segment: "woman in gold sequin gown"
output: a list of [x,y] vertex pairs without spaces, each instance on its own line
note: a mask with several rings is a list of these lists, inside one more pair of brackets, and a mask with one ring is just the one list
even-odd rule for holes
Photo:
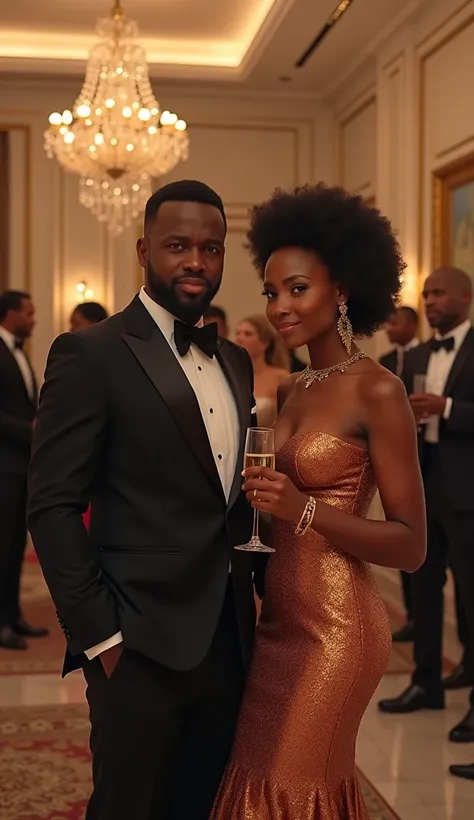
[[[368,334],[388,317],[398,293],[403,262],[388,223],[379,213],[341,191],[320,186],[275,193],[270,201],[254,209],[249,237],[255,261],[264,275],[264,291],[268,300],[267,315],[290,347],[308,346],[312,367],[307,375],[291,377],[280,391],[280,413],[276,428],[276,471],[253,467],[245,473],[245,489],[251,505],[272,514],[274,554],[269,557],[261,617],[257,630],[254,655],[237,729],[233,751],[210,820],[369,820],[355,773],[355,745],[360,721],[387,665],[391,642],[389,622],[369,566],[370,562],[414,571],[425,556],[424,500],[416,450],[416,429],[401,382],[360,353],[352,342],[352,330],[345,321],[337,327],[341,304],[346,304],[356,333]],[[312,525],[303,536],[294,533],[311,495],[317,501]],[[365,519],[378,484],[386,518],[385,522]]]

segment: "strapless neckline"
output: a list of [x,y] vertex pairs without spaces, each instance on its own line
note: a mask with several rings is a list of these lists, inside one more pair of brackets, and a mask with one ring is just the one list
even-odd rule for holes
[[300,439],[309,436],[317,436],[341,443],[343,445],[358,451],[368,458],[369,454],[367,449],[360,445],[355,444],[337,436],[324,431],[314,430],[316,431],[301,431],[296,433],[289,437],[283,445],[277,450],[277,454],[281,453],[290,443],[294,443],[296,439]]

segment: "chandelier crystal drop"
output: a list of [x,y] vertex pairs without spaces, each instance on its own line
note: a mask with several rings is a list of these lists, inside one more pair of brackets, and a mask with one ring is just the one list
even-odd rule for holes
[[166,174],[179,162],[188,158],[189,144],[186,122],[170,111],[162,111],[152,92],[145,53],[136,41],[138,31],[136,23],[126,18],[119,0],[113,6],[111,17],[98,20],[97,31],[100,40],[90,51],[83,88],[72,109],[53,113],[49,117],[50,126],[45,132],[45,150],[50,158],[56,157],[63,169],[81,175],[79,200],[116,236],[142,212],[151,193],[152,178]]

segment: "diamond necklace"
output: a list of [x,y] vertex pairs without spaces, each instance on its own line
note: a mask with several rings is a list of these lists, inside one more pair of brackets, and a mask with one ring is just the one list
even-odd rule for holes
[[297,380],[301,380],[305,382],[306,389],[310,387],[315,381],[321,382],[334,372],[345,372],[346,369],[356,362],[362,359],[368,358],[367,354],[359,350],[347,360],[327,368],[316,370],[313,369],[308,365]]

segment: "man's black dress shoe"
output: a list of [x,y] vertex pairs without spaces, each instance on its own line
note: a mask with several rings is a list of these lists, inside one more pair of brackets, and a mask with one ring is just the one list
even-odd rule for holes
[[23,637],[17,634],[8,626],[7,626],[0,629],[0,647],[16,650],[24,650],[29,647]]
[[449,734],[449,741],[457,743],[474,743],[474,708],[471,708],[461,722],[453,728]]
[[467,672],[462,662],[452,671],[450,675],[443,679],[442,683],[444,690],[455,690],[474,686],[474,680]]
[[414,628],[412,622],[408,622],[407,624],[392,634],[392,640],[395,642],[400,642],[405,643],[414,641]]
[[409,713],[425,709],[441,710],[445,708],[444,698],[444,694],[434,695],[428,692],[419,685],[412,684],[397,698],[381,700],[378,705],[381,712],[399,714]]
[[45,628],[36,628],[29,624],[24,619],[20,619],[14,626],[13,629],[16,634],[23,637],[30,638],[38,638],[47,637],[49,634],[49,630]]
[[454,776],[474,781],[474,763],[469,765],[451,765],[449,768],[450,773]]

